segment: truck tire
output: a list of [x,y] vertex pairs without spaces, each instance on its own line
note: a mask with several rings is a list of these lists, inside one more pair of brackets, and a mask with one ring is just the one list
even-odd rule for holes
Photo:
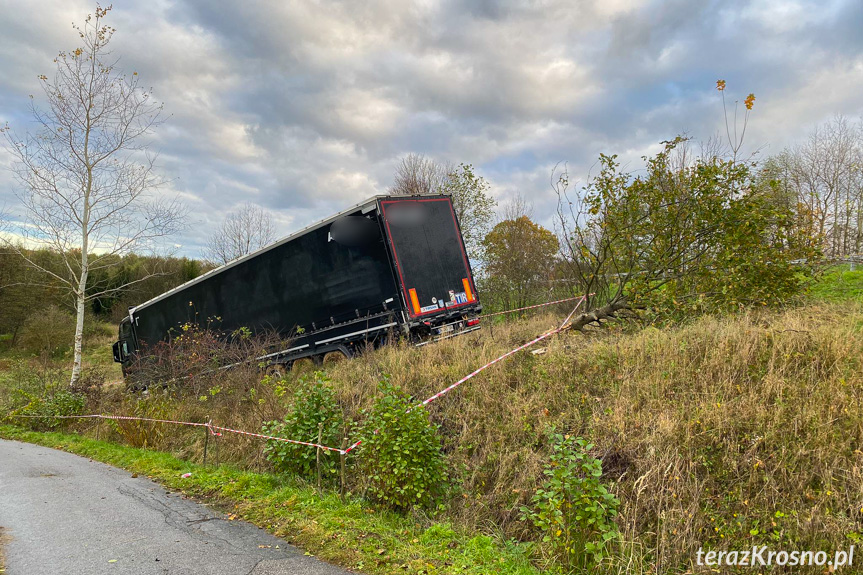
[[341,362],[347,359],[346,355],[343,351],[339,350],[335,350],[327,353],[323,356],[322,364],[324,367],[336,364]]
[[311,357],[303,357],[293,361],[291,367],[291,373],[301,373],[310,372],[315,369],[315,363]]
[[266,367],[265,373],[272,378],[277,379],[281,379],[285,376],[288,371],[287,366],[283,364],[273,364]]

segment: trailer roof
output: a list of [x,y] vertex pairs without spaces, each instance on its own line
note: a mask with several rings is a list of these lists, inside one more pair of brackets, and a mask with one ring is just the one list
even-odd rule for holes
[[392,198],[407,199],[417,197],[434,197],[430,196],[395,196],[383,194],[378,194],[354,205],[336,214],[312,224],[278,240],[256,251],[231,261],[201,275],[143,303],[129,309],[129,316],[144,308],[220,273],[268,251],[284,244],[308,232],[328,224],[341,217],[361,209],[372,203],[376,204],[379,199]]

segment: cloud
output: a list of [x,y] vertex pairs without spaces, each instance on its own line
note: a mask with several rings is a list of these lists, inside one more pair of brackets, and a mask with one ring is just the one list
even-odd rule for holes
[[[502,202],[518,193],[533,201],[535,218],[551,227],[554,201],[548,181],[553,165],[567,161],[573,178],[585,178],[599,153],[616,153],[634,169],[660,142],[682,132],[701,140],[725,131],[721,98],[713,86],[718,77],[728,80],[727,108],[752,91],[758,96],[747,133],[747,144],[776,152],[837,112],[854,117],[863,113],[863,5],[854,0],[743,2],[557,0],[404,2],[399,0],[290,2],[208,0],[159,1],[146,3],[116,2],[109,19],[118,30],[112,46],[124,69],[136,71],[164,103],[169,119],[152,137],[161,167],[170,183],[162,193],[177,194],[192,208],[193,226],[175,240],[192,257],[227,211],[248,200],[267,208],[286,233],[388,188],[398,157],[412,151],[442,160],[473,163]],[[0,119],[27,130],[28,94],[37,92],[36,74],[50,70],[55,52],[76,45],[71,20],[82,21],[90,6],[82,2],[49,1],[25,8],[0,0],[7,23],[0,47]],[[0,204],[14,202],[6,173],[0,175]]]

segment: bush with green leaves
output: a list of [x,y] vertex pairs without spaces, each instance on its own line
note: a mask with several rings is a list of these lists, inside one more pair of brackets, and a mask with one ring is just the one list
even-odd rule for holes
[[12,415],[24,416],[14,420],[20,424],[35,430],[53,430],[66,425],[70,420],[59,416],[67,416],[80,415],[83,411],[86,404],[86,396],[64,389],[52,389],[43,394],[32,393],[18,388],[16,392],[19,398],[25,402],[23,406],[13,411]]
[[368,482],[367,494],[371,499],[397,510],[405,511],[415,507],[429,509],[438,504],[447,484],[445,463],[436,426],[429,421],[428,414],[424,407],[413,405],[402,391],[385,379],[378,385],[382,395],[375,403],[361,428],[362,450],[359,454],[359,467]]
[[544,470],[545,481],[532,498],[530,507],[522,506],[522,518],[530,521],[543,532],[542,543],[565,573],[587,570],[599,563],[610,551],[609,546],[619,539],[619,529],[614,521],[620,502],[601,481],[602,471],[602,462],[589,453],[594,445],[579,437],[565,436],[553,431],[549,433],[553,451]]
[[47,430],[61,428],[73,420],[54,417],[82,414],[87,403],[87,395],[79,389],[69,387],[68,372],[52,364],[23,360],[19,360],[12,363],[4,373],[10,385],[0,385],[0,419],[6,413],[25,417],[10,418],[10,421],[35,430]]
[[[328,380],[323,372],[316,372],[312,375],[301,378],[299,387],[293,397],[293,402],[284,421],[271,421],[264,424],[263,433],[272,436],[317,443],[320,424],[322,444],[330,446],[338,446],[343,432],[344,422],[342,413]],[[310,479],[317,475],[316,450],[307,446],[272,440],[268,440],[264,452],[267,458],[278,472],[286,472]],[[332,451],[324,451],[321,456],[321,469],[323,477],[332,476],[338,473],[338,459]]]

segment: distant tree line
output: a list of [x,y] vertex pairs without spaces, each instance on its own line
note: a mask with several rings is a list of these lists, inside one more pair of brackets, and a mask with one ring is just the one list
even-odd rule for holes
[[808,218],[824,252],[829,257],[834,258],[863,253],[863,122],[854,123],[840,115],[815,128],[803,143],[786,149],[781,153],[768,159],[763,165],[762,176],[777,183],[777,193],[782,201],[794,205],[801,218]]
[[[34,325],[40,316],[51,314],[57,324],[52,328],[61,333],[69,325],[76,310],[77,298],[65,289],[63,283],[40,270],[44,269],[59,274],[66,268],[64,255],[49,249],[29,250],[20,246],[18,251],[0,250],[0,335],[7,345],[16,345],[28,325]],[[91,274],[86,290],[95,297],[88,298],[85,314],[88,319],[115,323],[126,314],[129,306],[139,304],[198,276],[209,269],[207,263],[195,259],[128,254],[124,256],[112,256],[112,266],[101,268]],[[39,268],[32,267],[19,253],[24,253],[30,261],[37,263]],[[70,338],[74,333],[64,334]]]

